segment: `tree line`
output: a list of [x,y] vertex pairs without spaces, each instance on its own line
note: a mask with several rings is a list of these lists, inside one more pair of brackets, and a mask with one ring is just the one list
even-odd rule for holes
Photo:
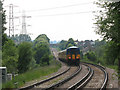
[[[2,60],[0,60],[2,62],[2,66],[8,67],[7,68],[8,73],[23,73],[27,71],[36,67],[45,65],[49,65],[50,59],[52,59],[52,57],[49,46],[49,38],[44,34],[39,35],[34,41],[31,41],[31,39],[29,35],[18,35],[20,36],[16,35],[14,38],[14,36],[10,37],[7,36],[5,32],[6,28],[5,26],[6,22],[6,18],[5,11],[2,6],[3,6],[3,2],[0,1],[0,11],[3,13],[0,13],[0,21],[2,21],[2,23],[0,23],[0,30],[1,28],[0,37],[1,40],[0,41],[1,46],[0,44],[0,56],[2,53]],[[16,44],[15,41],[17,41],[20,40],[20,42]]]
[[[100,13],[94,16],[97,16],[95,17],[96,23],[95,22],[96,28],[95,28],[96,33],[102,36],[103,36],[103,40],[101,41],[96,42],[96,45],[94,46],[94,50],[90,50],[92,51],[86,53],[85,55],[86,59],[92,60],[98,62],[100,62],[104,64],[113,65],[117,65],[119,67],[118,70],[119,75],[120,77],[120,22],[119,24],[120,20],[120,1],[116,2],[104,1],[98,1],[97,3],[96,1],[96,6],[97,4],[100,8],[104,8],[96,13]],[[65,49],[66,47],[66,41],[62,40],[64,41],[59,42],[61,43],[60,47],[61,49]]]
[[114,63],[110,61],[113,60],[118,60],[118,62],[117,62],[119,69],[118,67],[119,81],[120,79],[120,22],[119,24],[120,20],[120,1],[116,2],[102,1],[97,2],[96,3],[99,7],[104,8],[104,10],[100,10],[99,13],[101,15],[98,15],[100,16],[96,15],[96,33],[97,33],[104,37],[105,41],[106,39],[108,43],[108,49],[106,50],[107,54],[108,57],[106,57],[108,61],[109,62]]
[[[62,39],[60,43],[58,43],[58,47],[56,47],[60,49],[58,50],[63,50],[71,46],[76,46],[80,48],[81,60],[84,61],[91,61],[95,63],[99,63],[103,65],[107,65],[118,66],[118,59],[116,58],[115,57],[113,53],[117,53],[112,51],[114,50],[112,49],[115,49],[115,46],[111,46],[113,47],[109,46],[112,44],[106,40],[96,40],[94,41],[92,40],[78,41],[78,43],[74,43],[77,42],[71,38],[67,41],[63,40]],[[117,48],[116,49],[117,51]]]
[[58,45],[59,49],[62,50],[63,50],[71,46],[76,46],[75,42],[74,42],[73,38],[69,38],[69,40],[68,41],[64,40],[61,40],[59,44]]
[[49,46],[49,42],[48,38],[45,34],[41,34],[43,35],[39,35],[33,42],[21,42],[20,44],[16,45],[13,40],[9,39],[7,40],[3,46],[2,53],[3,51],[2,55],[3,59],[2,57],[2,66],[6,66],[9,73],[10,72],[23,73],[30,69],[34,68],[38,66],[47,65],[49,65],[49,61],[52,56],[51,55],[50,49]]

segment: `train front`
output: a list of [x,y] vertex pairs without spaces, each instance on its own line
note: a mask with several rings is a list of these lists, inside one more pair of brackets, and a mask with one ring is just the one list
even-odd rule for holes
[[67,61],[69,65],[79,65],[80,61],[80,49],[78,47],[74,46],[73,46],[71,47],[70,47],[67,49],[66,56]]

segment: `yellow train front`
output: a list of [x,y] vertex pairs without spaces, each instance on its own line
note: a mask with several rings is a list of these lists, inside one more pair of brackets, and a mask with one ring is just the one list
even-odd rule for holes
[[74,46],[68,48],[67,49],[60,52],[59,51],[58,57],[61,61],[65,62],[69,65],[79,65],[80,61],[80,49],[78,47]]

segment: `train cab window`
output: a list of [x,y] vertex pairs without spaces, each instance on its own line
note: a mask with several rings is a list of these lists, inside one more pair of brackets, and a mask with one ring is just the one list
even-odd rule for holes
[[67,50],[67,54],[80,54],[79,48],[71,48],[73,49],[69,49]]

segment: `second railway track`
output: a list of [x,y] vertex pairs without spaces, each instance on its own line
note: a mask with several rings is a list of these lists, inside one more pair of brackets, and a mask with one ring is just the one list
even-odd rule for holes
[[[108,77],[107,73],[104,68],[98,65],[96,65],[88,63],[81,63],[79,67],[73,66],[69,68],[69,69],[61,73],[61,75],[55,75],[55,77],[52,77],[42,81],[38,83],[36,83],[27,87],[21,88],[24,89],[34,89],[32,88],[36,89],[34,88],[44,89],[48,89],[46,90],[50,89],[52,90],[54,89],[58,90],[57,89],[65,88],[63,89],[73,90],[90,88],[95,88],[100,90],[105,89],[107,83]],[[84,69],[81,69],[82,68]]]
[[73,77],[79,72],[80,72],[81,68],[80,66],[76,67],[77,66],[74,66],[70,67],[66,70],[60,73],[45,80],[31,84],[31,85],[21,88],[18,90],[32,89],[38,88],[41,89],[49,89],[55,87],[57,84],[57,86],[67,81]]
[[106,72],[104,67],[98,65],[87,63],[83,63],[89,67],[89,73],[87,74],[80,80],[70,87],[69,86],[68,90],[72,90],[75,89],[75,90],[79,89],[83,89],[83,90],[87,88],[91,88],[92,89],[93,88],[98,90],[102,90],[106,88],[106,85],[108,80],[108,76],[107,72]]
[[76,67],[77,66],[72,66],[68,72],[63,75],[59,76],[61,77],[56,78],[51,81],[47,82],[42,85],[42,83],[39,87],[38,85],[38,88],[49,89],[53,89],[60,86],[61,85],[68,81],[80,72],[81,68],[80,66]]

